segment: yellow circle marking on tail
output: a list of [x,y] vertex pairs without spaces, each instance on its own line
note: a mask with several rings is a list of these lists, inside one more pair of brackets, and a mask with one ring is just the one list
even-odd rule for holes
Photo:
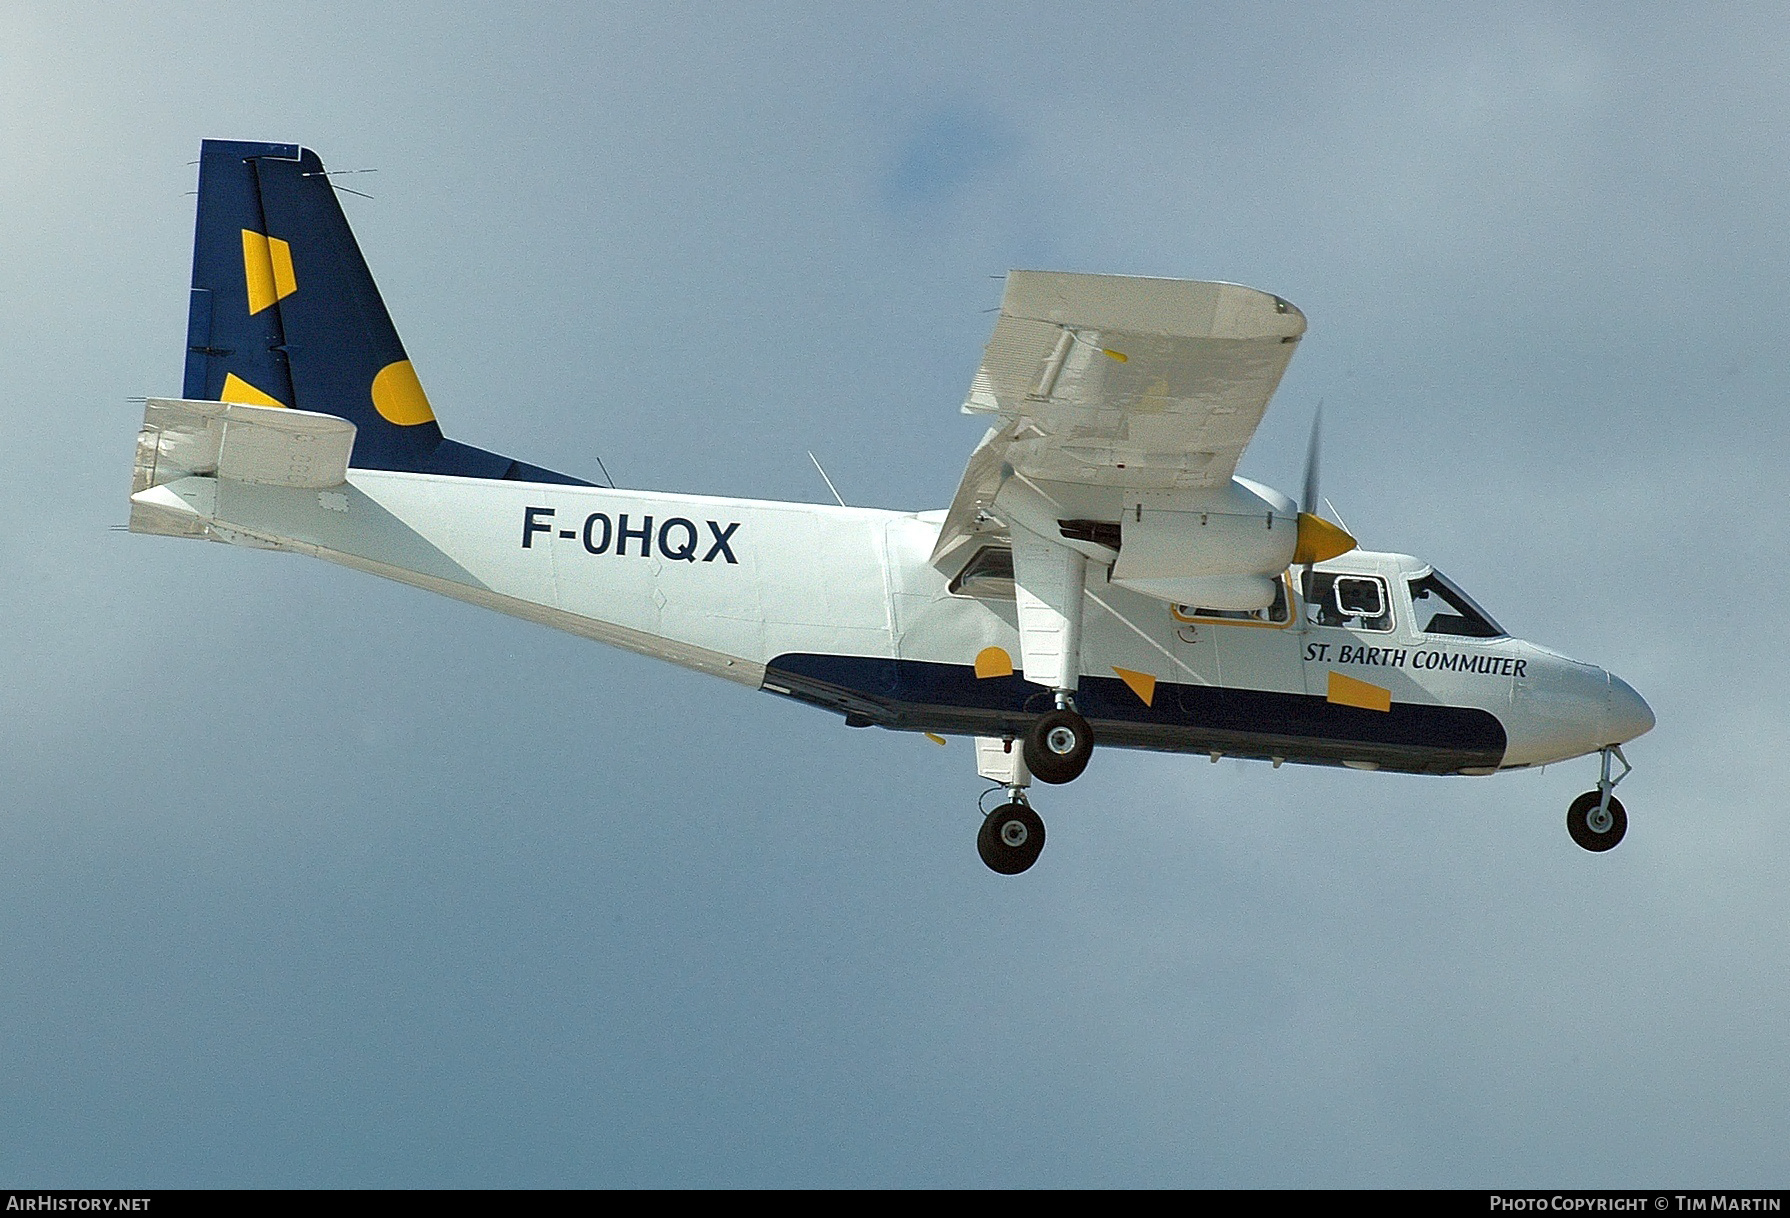
[[374,378],[371,388],[372,401],[379,414],[388,421],[401,426],[415,426],[435,419],[429,402],[410,361],[402,360],[386,365]]

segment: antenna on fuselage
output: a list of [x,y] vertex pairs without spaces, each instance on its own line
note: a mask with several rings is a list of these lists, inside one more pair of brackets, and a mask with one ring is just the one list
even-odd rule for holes
[[816,469],[825,482],[839,506],[846,507],[845,503],[831,480],[812,451],[808,449],[808,454]]

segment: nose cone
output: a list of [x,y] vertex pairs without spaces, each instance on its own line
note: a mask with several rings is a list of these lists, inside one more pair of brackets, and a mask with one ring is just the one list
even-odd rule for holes
[[1646,702],[1628,683],[1612,674],[1608,676],[1610,689],[1606,715],[1606,734],[1609,743],[1618,744],[1627,742],[1651,730],[1655,724],[1655,716]]

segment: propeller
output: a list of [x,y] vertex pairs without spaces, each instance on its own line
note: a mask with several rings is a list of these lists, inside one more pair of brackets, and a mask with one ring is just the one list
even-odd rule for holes
[[1356,548],[1359,544],[1346,530],[1318,516],[1317,511],[1322,501],[1319,492],[1322,405],[1321,400],[1315,413],[1309,440],[1302,495],[1297,520],[1297,535],[1293,563],[1305,566],[1307,576],[1313,564],[1340,555]]

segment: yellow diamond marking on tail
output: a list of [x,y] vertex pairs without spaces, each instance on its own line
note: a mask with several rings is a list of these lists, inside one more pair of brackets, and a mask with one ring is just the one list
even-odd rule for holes
[[1153,705],[1153,698],[1157,680],[1153,675],[1145,673],[1113,666],[1112,671],[1148,706]]
[[1011,676],[1014,670],[1010,654],[996,645],[982,649],[976,657],[974,667],[977,678],[987,678]]
[[284,240],[269,236],[267,240],[271,265],[276,301],[294,293],[297,288],[289,244]]
[[370,391],[373,404],[380,415],[392,423],[403,426],[412,426],[429,422],[435,419],[429,401],[409,360],[400,360],[387,365],[374,378]]
[[1391,704],[1391,690],[1332,671],[1328,679],[1327,702],[1382,712],[1389,712]]
[[249,313],[257,314],[297,290],[289,243],[244,228],[241,232]]
[[232,373],[227,373],[219,398],[221,402],[286,408],[286,404],[278,400]]

